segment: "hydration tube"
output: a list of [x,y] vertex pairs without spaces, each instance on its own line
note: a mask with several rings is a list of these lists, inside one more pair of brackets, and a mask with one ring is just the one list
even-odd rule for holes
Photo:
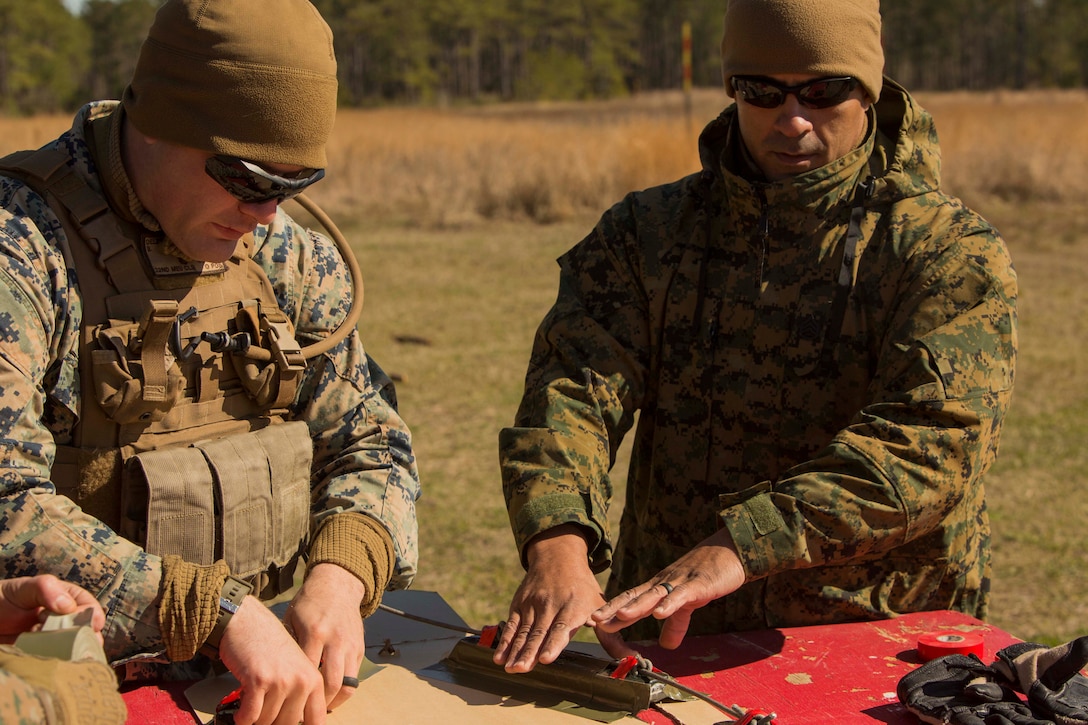
[[347,314],[336,330],[325,339],[302,348],[303,359],[310,359],[327,351],[345,339],[356,327],[360,318],[363,304],[364,291],[361,269],[355,256],[346,239],[332,220],[318,205],[303,193],[294,198],[326,231],[336,245],[348,267],[352,280],[352,301]]

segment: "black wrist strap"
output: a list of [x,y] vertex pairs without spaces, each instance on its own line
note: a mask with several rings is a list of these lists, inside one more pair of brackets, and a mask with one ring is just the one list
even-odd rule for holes
[[223,634],[233,615],[237,612],[245,598],[252,590],[252,586],[245,581],[229,575],[223,585],[218,602],[218,613],[214,627],[199,652],[210,657],[217,658],[220,644]]

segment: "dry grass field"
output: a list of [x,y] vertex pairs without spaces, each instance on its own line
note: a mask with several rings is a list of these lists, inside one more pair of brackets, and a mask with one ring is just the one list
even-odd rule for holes
[[[328,179],[312,192],[354,242],[366,275],[367,297],[361,325],[368,350],[398,378],[402,412],[413,428],[426,493],[420,503],[422,566],[415,587],[438,591],[475,627],[500,620],[520,576],[499,490],[495,435],[513,416],[534,327],[555,296],[556,257],[588,231],[599,213],[629,190],[667,181],[696,169],[695,135],[727,100],[721,91],[697,92],[689,117],[678,93],[601,103],[437,110],[399,109],[342,112],[337,120]],[[1088,92],[921,94],[920,100],[934,113],[943,144],[945,184],[995,223],[1008,240],[1020,278],[1020,347],[1015,394],[998,461],[988,480],[996,560],[990,620],[1020,637],[1054,644],[1088,633],[1088,606],[1080,588],[1088,570],[1088,451],[1088,295],[1088,97]],[[0,152],[41,143],[68,125],[68,118],[0,120]]]

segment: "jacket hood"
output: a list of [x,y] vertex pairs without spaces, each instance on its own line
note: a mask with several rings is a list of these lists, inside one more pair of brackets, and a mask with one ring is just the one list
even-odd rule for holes
[[[876,133],[867,135],[865,143],[873,143],[868,175],[873,178],[874,186],[869,196],[870,203],[888,203],[935,191],[940,188],[940,151],[933,117],[900,85],[885,76],[881,97],[870,112],[875,121]],[[704,129],[699,139],[699,152],[704,174],[721,179],[724,167],[737,171],[745,166],[744,152],[736,117],[736,104],[732,104]],[[808,179],[826,176],[826,168],[822,167],[778,183],[802,187]]]

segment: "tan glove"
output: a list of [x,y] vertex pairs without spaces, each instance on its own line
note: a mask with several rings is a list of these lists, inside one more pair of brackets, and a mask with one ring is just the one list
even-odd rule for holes
[[118,683],[113,670],[106,664],[93,660],[69,661],[26,654],[12,646],[0,646],[0,668],[31,686],[39,698],[47,714],[47,723],[59,725],[123,725],[127,717],[127,708],[117,689]]

